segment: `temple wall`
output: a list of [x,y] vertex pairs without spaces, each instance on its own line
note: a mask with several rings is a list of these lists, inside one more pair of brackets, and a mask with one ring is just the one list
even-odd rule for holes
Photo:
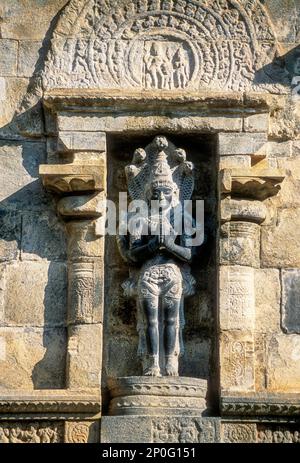
[[[188,102],[181,112],[180,97],[163,110],[164,97],[155,95],[156,89],[149,89],[150,98],[161,100],[154,109],[141,98],[141,110],[138,98],[129,96],[138,89],[116,84],[106,95],[112,98],[113,115],[87,114],[86,106],[97,108],[97,95],[92,97],[88,90],[99,88],[87,78],[80,88],[81,96],[77,95],[79,87],[55,60],[65,50],[60,44],[68,37],[74,41],[77,29],[67,30],[79,10],[76,0],[73,13],[62,14],[67,0],[0,0],[0,374],[0,438],[11,440],[13,425],[8,423],[7,401],[21,401],[24,405],[13,411],[19,432],[27,427],[21,420],[35,403],[32,425],[44,439],[69,442],[98,441],[101,411],[107,416],[108,404],[106,377],[140,375],[140,366],[136,357],[137,339],[134,303],[125,300],[121,286],[128,272],[118,253],[113,237],[104,238],[94,231],[96,212],[83,216],[90,222],[85,231],[66,229],[64,212],[57,213],[58,190],[53,193],[43,185],[39,172],[40,165],[56,165],[85,164],[104,165],[102,180],[106,185],[91,192],[102,191],[112,200],[125,188],[123,169],[137,147],[145,145],[161,131],[185,150],[200,172],[196,180],[195,197],[206,200],[206,227],[209,239],[191,268],[197,281],[197,293],[186,304],[186,351],[180,365],[180,375],[208,380],[211,387],[209,394],[213,417],[220,421],[201,425],[205,430],[214,428],[214,439],[230,442],[269,440],[268,428],[274,433],[286,428],[292,439],[299,426],[294,424],[292,410],[287,412],[281,429],[276,420],[267,426],[264,422],[249,423],[241,405],[250,394],[254,409],[252,415],[264,415],[259,409],[261,403],[286,404],[300,396],[300,96],[295,95],[295,87],[300,80],[300,5],[298,0],[267,0],[262,2],[276,40],[276,55],[263,65],[265,76],[253,90],[251,86],[261,76],[256,69],[249,87],[228,89],[228,103],[212,103],[223,88],[204,87],[206,101],[198,107]],[[277,193],[253,198],[265,207],[267,217],[259,224],[253,217],[244,222],[245,211],[226,202],[234,194],[242,200],[233,173],[230,188],[222,178],[222,171],[247,170],[256,167],[256,176],[265,169],[281,171],[282,179]],[[68,309],[75,265],[83,257],[93,268],[97,288],[90,304],[97,309],[96,319],[72,322]],[[103,442],[119,432],[127,418],[104,417]],[[158,425],[152,422],[152,438],[145,432],[144,439],[160,441]],[[85,408],[80,408],[80,390],[88,390]],[[39,423],[37,415],[39,410],[54,421]],[[80,250],[69,239],[79,233]],[[185,92],[188,97],[197,94],[200,88],[193,87]],[[235,307],[242,308],[244,301],[246,309],[240,319]],[[196,62],[191,80],[197,85]],[[68,147],[70,131],[76,135]],[[140,428],[150,427],[146,417]],[[128,117],[137,111],[141,112],[133,120]],[[264,85],[263,94],[261,101],[259,85]],[[66,416],[55,421],[56,414]],[[79,24],[88,28],[81,17]],[[234,430],[235,419],[241,424]],[[103,136],[103,146],[96,137]],[[176,432],[170,439],[180,439]],[[75,404],[68,409],[67,401]],[[57,150],[57,140],[63,147]],[[62,82],[57,78],[62,71]],[[49,400],[57,404],[50,407]]]

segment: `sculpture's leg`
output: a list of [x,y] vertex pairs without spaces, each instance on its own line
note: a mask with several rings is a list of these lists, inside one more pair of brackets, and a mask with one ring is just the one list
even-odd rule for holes
[[158,318],[158,309],[159,301],[158,296],[153,296],[146,298],[142,299],[141,304],[145,314],[147,322],[146,335],[147,342],[148,360],[148,364],[143,373],[144,375],[151,376],[160,376],[159,359],[159,341]]
[[164,343],[166,359],[166,364],[165,368],[167,376],[178,376],[178,362],[179,352],[176,352],[176,348],[179,344],[178,336],[179,320],[180,303],[181,299],[166,297],[162,300],[165,318],[164,337]]

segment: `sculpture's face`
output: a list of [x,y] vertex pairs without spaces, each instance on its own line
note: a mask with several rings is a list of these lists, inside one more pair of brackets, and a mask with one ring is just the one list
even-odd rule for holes
[[172,203],[173,195],[174,193],[172,187],[166,185],[162,185],[160,186],[156,186],[152,187],[151,201],[152,200],[154,200],[159,201],[159,205],[162,210],[166,210],[170,208]]

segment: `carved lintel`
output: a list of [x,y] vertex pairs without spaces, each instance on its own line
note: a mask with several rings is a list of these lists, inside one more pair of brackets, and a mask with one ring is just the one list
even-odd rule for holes
[[49,165],[41,165],[39,172],[43,182],[44,187],[50,191],[60,194],[71,192],[79,192],[100,190],[104,190],[105,186],[105,169],[104,162],[93,165],[89,164],[87,165],[67,164]]
[[226,194],[231,194],[232,196],[262,201],[277,194],[281,188],[280,185],[286,176],[283,170],[267,168],[265,169],[261,169],[257,167],[254,167],[250,169],[224,169],[221,174],[220,181],[221,179],[221,193]]

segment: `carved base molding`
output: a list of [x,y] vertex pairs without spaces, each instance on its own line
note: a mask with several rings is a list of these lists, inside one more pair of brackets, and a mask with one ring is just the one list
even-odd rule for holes
[[201,416],[206,409],[206,403],[207,381],[200,379],[181,377],[172,378],[168,377],[159,378],[153,377],[146,377],[132,376],[134,377],[112,378],[109,379],[108,384],[111,400],[109,410],[109,415],[137,415],[141,416],[154,415],[196,415]]
[[101,424],[101,442],[106,443],[179,443],[220,442],[220,419],[201,417],[194,414],[194,416],[185,417],[181,416],[163,417],[165,416],[110,416],[102,417]]
[[45,390],[41,391],[35,391],[22,393],[22,391],[7,394],[2,394],[0,400],[0,421],[15,422],[13,421],[26,422],[27,428],[32,420],[42,422],[46,420],[53,423],[57,421],[79,420],[94,420],[99,419],[101,410],[101,404],[100,395],[90,390],[83,390],[79,392],[67,390]]
[[103,417],[101,423],[101,442],[106,443],[296,443],[300,442],[300,422],[293,421],[263,420],[249,421],[239,418],[232,420],[213,417],[201,417],[193,415],[188,417],[178,416],[167,417],[159,416],[118,416],[120,417],[109,416]]
[[300,394],[276,394],[270,395],[256,394],[247,397],[231,396],[221,398],[220,405],[222,415],[234,415],[269,416],[279,416],[300,417]]

